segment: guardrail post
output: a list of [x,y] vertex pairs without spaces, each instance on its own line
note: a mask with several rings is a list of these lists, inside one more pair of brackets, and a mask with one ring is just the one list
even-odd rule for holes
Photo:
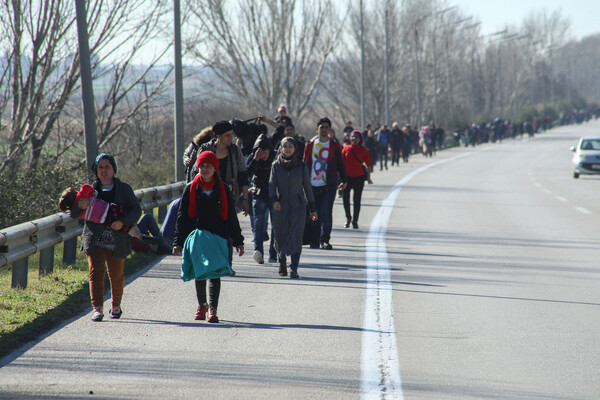
[[158,221],[159,223],[163,223],[166,216],[167,210],[167,206],[162,206],[158,207]]
[[20,288],[24,289],[27,287],[28,269],[28,263],[29,257],[26,257],[16,261],[12,265],[12,279],[11,288]]
[[77,237],[75,237],[64,241],[63,249],[63,262],[67,265],[74,265],[76,261],[77,243]]
[[49,274],[53,272],[54,262],[54,246],[44,249],[40,250],[39,263],[39,275],[42,276]]

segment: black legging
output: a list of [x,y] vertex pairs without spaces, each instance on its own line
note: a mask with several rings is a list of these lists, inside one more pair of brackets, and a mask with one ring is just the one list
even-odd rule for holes
[[[359,215],[361,206],[361,199],[365,181],[364,182],[364,177],[348,177],[348,182],[346,187],[343,192],[343,202],[344,208],[346,215],[347,221],[358,222]],[[353,218],[350,212],[350,190],[353,190],[353,206],[354,216]]]
[[[208,279],[208,287],[209,305],[216,310],[218,307],[218,303],[220,292],[221,284],[220,277],[215,279]],[[199,305],[207,303],[206,280],[195,280],[196,293]]]

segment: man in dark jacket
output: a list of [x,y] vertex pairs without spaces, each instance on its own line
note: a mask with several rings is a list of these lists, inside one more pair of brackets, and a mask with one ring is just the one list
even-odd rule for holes
[[312,188],[318,212],[318,219],[311,223],[312,236],[310,247],[315,248],[332,249],[330,238],[332,227],[332,215],[333,205],[338,187],[341,191],[346,187],[347,178],[341,152],[341,145],[337,141],[330,139],[331,127],[331,121],[326,117],[320,119],[317,124],[318,137],[309,142],[305,147],[304,156],[304,161],[309,169]]
[[[263,243],[268,223],[269,215],[272,215],[272,206],[269,199],[269,193],[268,186],[274,154],[272,142],[267,136],[263,134],[258,137],[253,147],[251,154],[247,157],[246,162],[247,171],[251,181],[251,186],[249,190],[252,200],[252,214],[251,218],[254,241],[254,251],[253,258],[259,264],[264,264],[264,248]],[[277,254],[274,248],[273,241],[273,234],[271,231],[271,240],[269,252],[270,261],[277,262],[276,258]]]

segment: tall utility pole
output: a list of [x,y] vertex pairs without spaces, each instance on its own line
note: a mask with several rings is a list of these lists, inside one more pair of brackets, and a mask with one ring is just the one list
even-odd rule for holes
[[[489,52],[486,45],[485,51],[485,55],[486,75],[484,82],[485,110],[486,112],[490,111],[490,105],[491,101],[490,96],[491,96],[490,91],[490,71]],[[486,35],[484,36],[488,37],[493,37],[503,35],[507,33],[507,29]]]
[[[423,16],[415,21],[414,32],[415,61],[416,84],[417,88],[417,126],[419,130],[421,125],[422,109],[422,97],[420,79],[419,63],[418,36],[418,25],[429,17],[439,15],[454,9],[458,6],[453,6],[442,10]],[[435,98],[435,102],[437,102],[437,93],[434,93]],[[434,43],[434,56],[436,51]],[[434,64],[434,70],[436,67]]]
[[[472,41],[471,46],[471,123],[473,123],[475,119],[475,67],[474,63],[475,45],[475,41]],[[468,30],[478,27],[481,24],[478,22],[467,26],[463,29]]]
[[[454,113],[454,108],[453,89],[450,58],[449,52],[450,42],[451,36],[454,35],[455,31],[452,31],[452,35],[448,32],[445,33],[445,48],[446,66],[448,85],[449,111],[450,117],[453,117]],[[456,21],[452,24],[446,25],[446,27],[450,27],[457,26],[464,22],[472,19],[474,17],[466,17],[468,18],[463,18]],[[461,29],[466,29],[472,26],[466,26]]]
[[504,36],[500,38],[498,45],[498,69],[499,89],[499,93],[500,117],[503,118],[504,109],[503,84],[503,76],[501,68],[501,44],[508,40],[514,39],[520,35],[517,33],[512,33],[514,34]]
[[184,180],[184,169],[180,159],[183,153],[184,130],[183,119],[183,96],[182,73],[181,37],[180,14],[180,0],[174,0],[174,56],[175,76],[174,123],[174,144],[175,180],[178,181]]
[[361,84],[360,88],[361,94],[361,130],[365,128],[366,123],[365,102],[365,60],[364,37],[364,32],[363,9],[363,1],[361,0],[359,1],[360,13],[360,30],[361,52]]
[[88,174],[88,179],[90,183],[95,179],[91,174],[91,168],[98,154],[97,136],[96,132],[95,113],[95,108],[89,46],[88,40],[87,19],[87,13],[85,4],[85,0],[75,0],[80,60],[80,65],[82,96],[85,141],[87,170]]
[[390,1],[386,0],[385,9],[384,21],[385,27],[385,120],[388,127],[390,126],[390,107],[389,84],[389,28],[388,24],[389,6],[389,2]]

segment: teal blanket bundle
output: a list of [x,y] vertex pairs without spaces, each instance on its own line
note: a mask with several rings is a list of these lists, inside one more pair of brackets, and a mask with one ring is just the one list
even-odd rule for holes
[[214,279],[226,276],[230,276],[232,272],[229,263],[229,252],[227,240],[217,235],[207,231],[196,229],[187,237],[183,247],[182,258],[181,277],[185,282],[194,279],[199,280]]

